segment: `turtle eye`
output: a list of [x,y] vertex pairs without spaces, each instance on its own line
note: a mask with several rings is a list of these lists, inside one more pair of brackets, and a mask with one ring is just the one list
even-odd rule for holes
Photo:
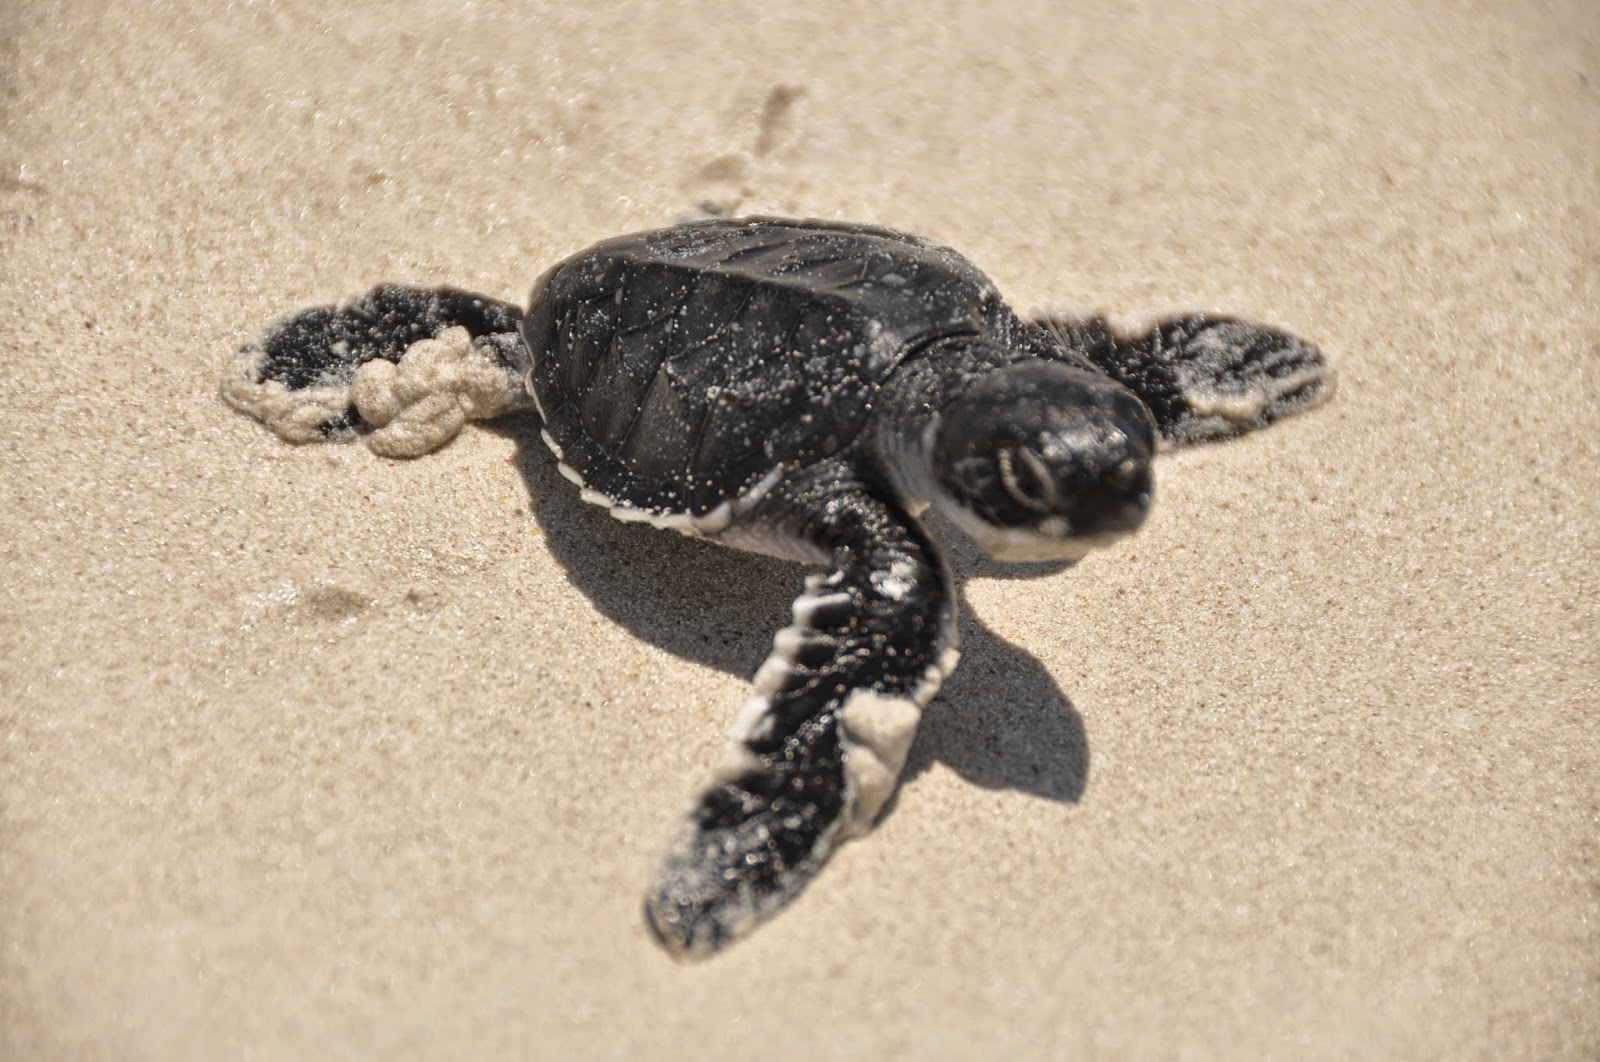
[[1003,486],[1012,499],[1027,509],[1043,513],[1052,513],[1059,506],[1059,497],[1055,482],[1043,460],[1026,446],[1014,448],[1003,448],[998,452],[997,461]]

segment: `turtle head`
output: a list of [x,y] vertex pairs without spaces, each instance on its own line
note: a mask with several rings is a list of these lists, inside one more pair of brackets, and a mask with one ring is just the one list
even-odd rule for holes
[[937,505],[995,559],[1009,561],[1073,560],[1140,527],[1152,500],[1151,464],[1156,448],[1155,425],[1147,408],[1130,392],[1101,374],[1057,363],[1040,361],[1014,364],[985,373],[944,407],[927,449]]

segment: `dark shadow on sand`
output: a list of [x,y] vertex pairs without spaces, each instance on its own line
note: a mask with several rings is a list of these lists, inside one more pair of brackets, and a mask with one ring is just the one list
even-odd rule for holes
[[[710,544],[642,525],[622,523],[579,498],[577,488],[560,475],[531,418],[509,418],[487,426],[519,444],[515,462],[529,489],[530,509],[545,542],[572,582],[600,611],[646,641],[680,657],[748,679],[770,652],[774,633],[790,622],[790,604],[801,588],[804,568],[795,564]],[[1013,789],[1059,801],[1077,802],[1084,790],[1089,768],[1088,742],[1081,717],[1047,671],[1033,657],[996,636],[972,616],[962,600],[959,632],[962,663],[927,709],[903,776],[908,780],[940,761],[974,784],[993,789]],[[1004,577],[1026,571],[989,562],[975,549],[938,526],[933,529],[952,563],[959,589],[967,573]],[[730,723],[739,704],[727,705]]]

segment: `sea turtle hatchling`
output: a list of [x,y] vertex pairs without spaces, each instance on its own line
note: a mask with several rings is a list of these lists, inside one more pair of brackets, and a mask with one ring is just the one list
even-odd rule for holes
[[614,516],[823,567],[805,585],[729,732],[729,751],[664,855],[644,906],[649,924],[667,949],[682,958],[708,955],[777,911],[806,885],[841,842],[867,831],[895,787],[923,708],[958,662],[951,578],[918,518],[931,505],[999,560],[1074,560],[1139,528],[1150,506],[1157,437],[1174,446],[1237,435],[1318,403],[1330,393],[1333,373],[1315,348],[1276,329],[1207,315],[1169,318],[1141,335],[1121,335],[1101,319],[1022,319],[1004,304],[990,280],[956,252],[909,234],[863,225],[752,218],[698,222],[607,240],[554,266],[534,285],[529,311],[464,292],[381,286],[351,304],[309,310],[276,325],[227,369],[224,397],[293,442],[361,437],[381,455],[414,456],[444,444],[468,421],[534,408],[562,473]]

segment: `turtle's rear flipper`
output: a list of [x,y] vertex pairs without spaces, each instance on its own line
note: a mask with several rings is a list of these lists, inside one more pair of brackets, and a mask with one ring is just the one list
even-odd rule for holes
[[489,418],[529,406],[519,366],[522,345],[516,329],[522,312],[513,305],[450,289],[421,289],[389,285],[376,287],[357,301],[304,311],[273,326],[229,363],[222,382],[222,397],[290,442],[337,441],[359,436],[382,456],[411,458],[438,448],[455,436],[467,421]]
[[1287,333],[1255,323],[1224,317],[1192,315],[1163,320],[1144,335],[1126,336],[1113,331],[1103,318],[1070,319],[1041,316],[1036,320],[1064,347],[1083,356],[1140,397],[1155,417],[1165,442],[1180,446],[1226,438],[1247,432],[1321,403],[1333,392],[1334,371],[1315,347]]
[[806,539],[835,555],[830,576],[812,576],[794,606],[794,624],[777,635],[773,653],[754,678],[758,690],[733,723],[729,760],[707,787],[667,852],[644,904],[647,921],[665,947],[678,959],[706,958],[778,911],[808,884],[840,843],[869,829],[895,788],[923,708],[955,663],[953,598],[947,576],[919,529],[905,516],[852,484],[847,467],[832,462],[816,468],[811,488],[784,486],[775,491],[766,515],[782,520],[785,509]]

